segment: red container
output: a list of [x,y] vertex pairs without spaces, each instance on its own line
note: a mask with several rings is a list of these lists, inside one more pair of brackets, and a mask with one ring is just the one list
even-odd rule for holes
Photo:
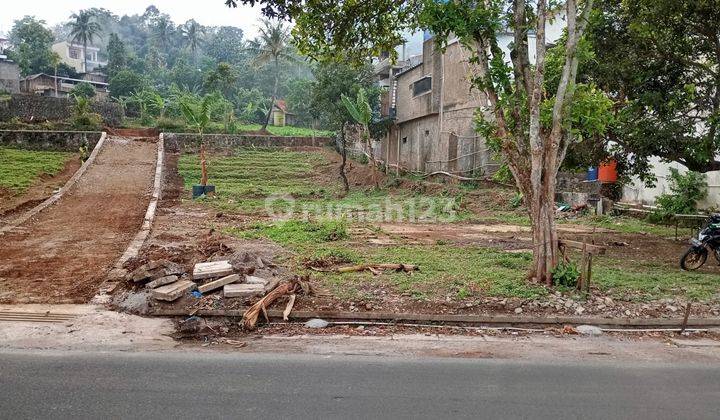
[[605,183],[613,183],[617,182],[618,175],[617,172],[617,163],[614,159],[600,164],[598,172],[598,181]]

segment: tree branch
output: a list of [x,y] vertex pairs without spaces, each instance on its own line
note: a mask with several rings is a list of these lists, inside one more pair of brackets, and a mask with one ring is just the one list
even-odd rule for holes
[[529,99],[533,91],[531,81],[532,78],[529,57],[529,49],[527,40],[528,34],[527,17],[525,0],[514,0],[513,7],[514,13],[514,46],[510,54],[513,65],[517,94],[524,92]]

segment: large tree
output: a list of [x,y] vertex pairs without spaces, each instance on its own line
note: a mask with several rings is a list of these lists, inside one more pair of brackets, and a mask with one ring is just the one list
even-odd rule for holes
[[193,19],[191,19],[181,26],[181,31],[185,41],[185,46],[192,54],[193,59],[197,61],[198,50],[203,43],[203,37],[205,32],[205,28]]
[[272,65],[272,69],[274,77],[274,81],[270,106],[265,122],[263,124],[261,131],[266,130],[273,112],[273,108],[277,97],[280,67],[281,63],[295,60],[292,46],[290,42],[291,38],[289,29],[282,21],[274,22],[267,19],[263,19],[259,28],[259,34],[257,38],[251,42],[250,49],[255,53],[254,62],[257,66],[263,66]]
[[236,27],[226,26],[222,26],[214,30],[205,49],[206,54],[218,62],[225,62],[237,65],[246,57],[246,42],[244,38],[244,34],[242,29]]
[[[431,30],[441,44],[455,35],[474,55],[472,60],[478,75],[473,84],[487,97],[487,107],[480,111],[481,129],[488,140],[497,144],[524,197],[532,225],[533,247],[533,264],[530,275],[535,281],[552,284],[552,272],[559,260],[554,206],[556,175],[570,144],[576,140],[577,131],[573,126],[573,102],[576,92],[575,82],[578,65],[577,48],[586,27],[593,0],[581,1],[579,9],[577,0],[553,1],[551,7],[562,5],[567,25],[562,66],[556,90],[545,89],[546,43],[546,22],[552,17],[547,0],[457,0],[446,2],[431,0],[406,1],[384,0],[368,0],[361,2],[303,2],[299,0],[263,0],[265,15],[290,16],[296,20],[295,32],[300,50],[320,58],[353,55],[362,60],[381,51],[391,51],[399,44],[402,30],[419,27]],[[514,33],[509,66],[498,43],[498,38],[509,26]],[[536,62],[531,64],[528,37],[529,30],[535,31]],[[227,4],[231,6],[236,2],[228,0]],[[587,95],[596,96],[591,89]]]
[[342,100],[342,97],[357,97],[360,90],[367,90],[371,107],[378,105],[379,90],[374,83],[372,67],[368,64],[357,67],[341,61],[337,62],[333,61],[319,62],[313,70],[314,81],[309,83],[308,112],[319,120],[324,127],[337,131],[340,137],[338,147],[342,158],[339,173],[344,185],[344,191],[347,195],[349,188],[349,183],[345,171],[345,167],[347,159],[346,138],[346,125],[355,121]]
[[72,14],[70,17],[71,20],[69,24],[70,28],[70,35],[73,42],[79,42],[83,47],[83,54],[84,62],[83,71],[87,73],[88,69],[87,62],[88,64],[87,45],[93,43],[95,39],[100,38],[103,32],[102,28],[99,23],[95,20],[95,13],[90,10],[82,10],[77,13]]
[[598,6],[589,23],[587,37],[596,57],[582,67],[580,76],[593,81],[610,94],[616,103],[617,120],[607,138],[612,144],[619,145],[624,155],[629,157],[630,170],[638,175],[652,179],[652,169],[646,162],[652,155],[683,164],[693,171],[704,172],[720,169],[720,41],[720,0],[599,0]]
[[27,75],[42,72],[49,68],[53,68],[53,62],[50,48],[53,41],[53,35],[51,31],[45,27],[45,21],[37,19],[31,16],[26,16],[21,19],[15,21],[12,29],[9,35],[11,46],[10,57],[16,61],[20,67],[22,75]]
[[120,39],[116,33],[111,33],[107,49],[108,55],[108,63],[106,67],[108,76],[111,78],[121,70],[126,68],[128,63],[128,54],[124,42]]

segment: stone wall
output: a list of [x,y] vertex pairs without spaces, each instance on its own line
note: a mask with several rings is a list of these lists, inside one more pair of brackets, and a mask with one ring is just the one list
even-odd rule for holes
[[0,130],[0,145],[9,147],[33,150],[64,151],[77,152],[80,147],[86,140],[91,151],[100,139],[101,132],[83,131],[41,131],[19,130]]
[[[214,150],[231,149],[241,147],[320,147],[332,144],[333,140],[328,137],[301,137],[279,136],[243,135],[207,134],[203,136],[206,147],[210,150]],[[190,152],[198,152],[201,143],[199,134],[189,133],[164,133],[166,148],[170,151],[175,152],[179,151]]]
[[[60,121],[69,118],[73,113],[74,102],[70,99],[20,94],[13,94],[9,100],[0,100],[0,121],[7,121],[16,117],[26,122],[49,121]],[[92,101],[91,106],[92,112],[98,113],[103,119],[104,124],[111,126],[118,126],[122,123],[123,115],[123,111],[119,104],[113,102],[99,101]]]

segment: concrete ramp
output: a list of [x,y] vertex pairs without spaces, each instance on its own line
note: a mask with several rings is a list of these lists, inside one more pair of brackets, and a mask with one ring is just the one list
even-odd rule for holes
[[72,188],[58,201],[0,238],[0,303],[83,303],[91,299],[109,271],[141,227],[152,191],[157,155],[157,142],[110,135],[106,140],[95,160]]

